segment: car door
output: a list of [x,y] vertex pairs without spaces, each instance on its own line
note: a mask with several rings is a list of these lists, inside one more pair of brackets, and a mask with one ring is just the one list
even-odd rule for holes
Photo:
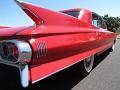
[[104,19],[102,17],[95,13],[93,13],[92,16],[92,24],[97,27],[99,28],[97,29],[95,29],[96,34],[99,42],[98,41],[99,45],[103,45],[107,44],[109,40],[108,41],[110,33],[107,29]]

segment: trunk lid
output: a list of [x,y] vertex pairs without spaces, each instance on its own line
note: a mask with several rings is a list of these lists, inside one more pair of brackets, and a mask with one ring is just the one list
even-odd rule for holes
[[33,30],[34,26],[20,26],[22,27],[9,28],[4,28],[0,29],[0,39],[3,37],[14,37],[18,35],[16,34],[20,34],[18,33],[25,31],[27,32],[26,35],[31,35],[31,34]]

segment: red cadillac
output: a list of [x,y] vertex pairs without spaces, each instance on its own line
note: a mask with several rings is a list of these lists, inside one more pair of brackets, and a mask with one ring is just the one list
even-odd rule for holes
[[95,13],[83,8],[81,8],[65,10],[57,12],[43,8],[27,3],[16,0],[16,2],[22,9],[35,23],[33,26],[19,27],[11,28],[13,27],[5,27],[1,26],[0,29],[0,62],[1,64],[14,67],[18,69],[20,74],[20,79],[22,87],[28,87],[29,85],[41,80],[53,74],[71,66],[77,63],[81,63],[78,67],[78,72],[82,71],[81,72],[84,77],[85,76],[89,74],[92,70],[93,69],[94,57],[99,54],[106,50],[108,50],[112,51],[114,47],[114,44],[116,40],[116,35],[112,32],[108,31],[104,21],[102,17]]

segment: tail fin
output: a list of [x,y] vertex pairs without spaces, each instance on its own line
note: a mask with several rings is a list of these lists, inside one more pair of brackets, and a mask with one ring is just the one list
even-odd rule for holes
[[[43,21],[39,16],[39,14],[34,13],[37,11],[38,13],[39,9],[37,9],[38,7],[34,5],[30,4],[24,2],[19,0],[15,0],[15,1],[22,9],[35,23],[37,25],[39,25],[43,23]],[[34,10],[35,10],[35,11],[34,12]]]
[[37,25],[39,25],[45,22],[46,24],[50,23],[48,24],[55,24],[57,20],[58,21],[61,21],[61,19],[57,17],[65,16],[59,12],[57,12],[43,8],[42,8],[38,6],[34,5],[24,2],[23,2],[19,0],[15,0],[16,2],[23,10]]

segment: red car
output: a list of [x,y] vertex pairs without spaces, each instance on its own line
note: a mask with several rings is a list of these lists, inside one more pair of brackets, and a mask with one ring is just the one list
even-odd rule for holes
[[35,23],[33,26],[19,27],[14,28],[10,27],[5,27],[1,26],[0,33],[0,63],[9,66],[9,65],[18,68],[20,73],[20,79],[22,87],[28,87],[29,84],[32,84],[49,76],[53,74],[71,66],[77,63],[81,62],[81,63],[78,68],[78,72],[80,72],[80,70],[83,76],[84,76],[88,75],[91,71],[93,67],[94,57],[99,54],[106,50],[112,50],[114,46],[114,44],[116,40],[116,35],[112,32],[108,31],[104,21],[102,17],[97,14],[90,11],[86,9],[82,8],[73,9],[65,10],[57,12],[43,8],[27,3],[19,1],[16,0],[16,2],[22,9]]

